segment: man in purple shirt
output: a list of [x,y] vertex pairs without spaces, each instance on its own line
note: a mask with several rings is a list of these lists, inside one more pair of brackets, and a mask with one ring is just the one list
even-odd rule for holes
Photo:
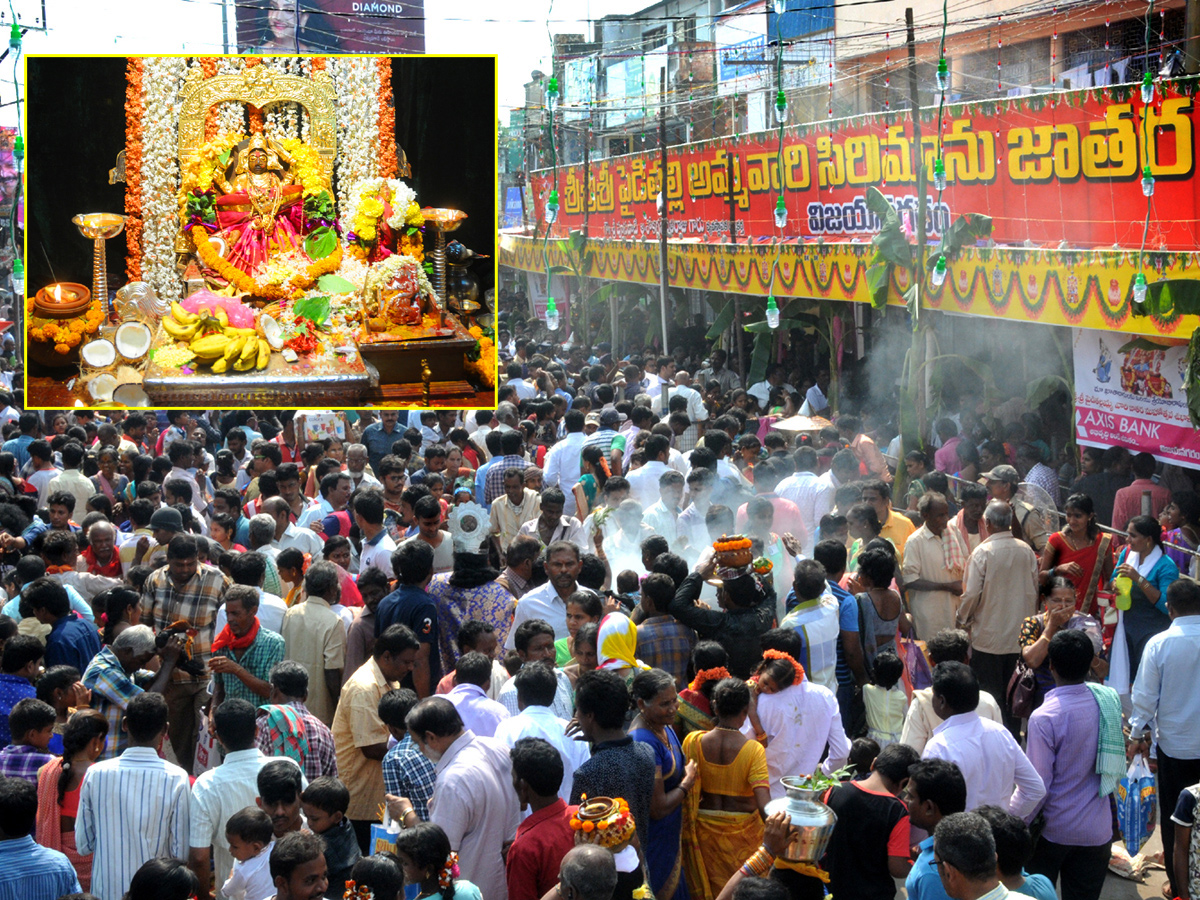
[[1093,663],[1094,649],[1091,639],[1082,631],[1061,631],[1050,640],[1049,655],[1050,667],[1056,686],[1029,719],[1027,756],[1047,788],[1042,807],[1046,825],[1028,867],[1030,872],[1045,875],[1053,883],[1061,879],[1062,900],[1097,900],[1105,879],[1113,836],[1108,794],[1116,784],[1111,776],[1102,786],[1102,775],[1097,774],[1097,757],[1101,746],[1115,748],[1119,758],[1123,738],[1120,722],[1120,702],[1113,689],[1084,682]]

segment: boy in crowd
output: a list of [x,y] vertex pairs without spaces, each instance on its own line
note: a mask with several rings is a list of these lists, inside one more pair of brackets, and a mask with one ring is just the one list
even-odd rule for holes
[[226,839],[235,862],[228,878],[221,887],[221,893],[229,900],[268,900],[276,894],[269,870],[269,858],[274,845],[272,818],[260,808],[247,807],[230,817],[226,825]]
[[342,896],[345,884],[354,866],[362,856],[353,827],[346,816],[350,800],[349,790],[338,778],[327,776],[313,780],[301,795],[301,807],[307,821],[308,829],[323,838],[329,887],[325,896],[334,900]]
[[48,751],[57,717],[54,708],[45,702],[34,698],[27,698],[17,702],[9,716],[9,727],[14,742],[0,750],[0,776],[24,778],[36,785],[39,768],[54,758]]

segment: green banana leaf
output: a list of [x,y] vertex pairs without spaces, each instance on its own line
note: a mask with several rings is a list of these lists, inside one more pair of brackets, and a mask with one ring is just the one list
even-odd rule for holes
[[716,316],[712,325],[706,335],[706,340],[714,340],[720,337],[730,325],[733,321],[735,313],[735,300],[731,297],[727,301],[725,306]]
[[766,369],[770,359],[771,351],[775,338],[773,333],[756,334],[746,383],[752,385],[764,380]]

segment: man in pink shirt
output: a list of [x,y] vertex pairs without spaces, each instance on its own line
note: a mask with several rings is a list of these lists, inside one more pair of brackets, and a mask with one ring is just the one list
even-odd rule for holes
[[958,472],[960,468],[957,452],[957,447],[961,440],[957,426],[950,418],[942,418],[937,421],[935,428],[942,445],[936,452],[934,456],[935,469],[948,474]]
[[1149,492],[1151,504],[1150,515],[1156,519],[1169,503],[1171,496],[1170,490],[1152,480],[1156,467],[1156,460],[1152,454],[1145,452],[1137,454],[1133,459],[1131,468],[1135,479],[1129,486],[1119,489],[1115,495],[1112,519],[1112,527],[1125,531],[1129,520],[1142,514],[1142,492]]
[[861,432],[861,419],[856,415],[841,415],[836,423],[840,436],[850,442],[850,448],[860,463],[866,470],[866,474],[890,482],[892,477],[887,465],[873,439]]

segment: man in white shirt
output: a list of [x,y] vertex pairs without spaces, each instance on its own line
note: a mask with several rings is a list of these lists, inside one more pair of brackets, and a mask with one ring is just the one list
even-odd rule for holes
[[75,498],[75,512],[81,520],[86,513],[86,505],[91,496],[98,492],[90,479],[83,475],[81,468],[85,454],[83,446],[73,440],[64,445],[61,451],[63,470],[49,481],[47,487],[47,496],[61,491],[72,494]]
[[406,721],[412,741],[426,757],[435,763],[436,783],[429,805],[430,821],[440,826],[459,855],[460,877],[475,884],[488,900],[508,900],[502,849],[505,843],[513,839],[519,820],[519,805],[512,786],[511,763],[507,746],[492,739],[477,736],[465,727],[454,705],[444,697],[431,697],[420,701],[408,714]]
[[262,504],[262,512],[273,517],[276,522],[275,538],[271,546],[278,551],[293,547],[309,555],[314,562],[321,559],[323,541],[312,529],[298,527],[290,522],[290,509],[286,500],[281,497],[271,497]]
[[565,497],[564,513],[568,516],[574,516],[576,512],[576,502],[573,489],[580,477],[581,453],[585,439],[583,431],[585,415],[581,410],[569,409],[563,418],[567,436],[555,444],[546,455],[543,483],[545,488],[556,487],[561,489]]
[[682,511],[681,506],[684,490],[684,476],[674,469],[670,469],[659,476],[659,499],[649,506],[643,514],[643,523],[651,528],[656,533],[666,538],[673,552],[679,553],[678,538],[678,527]]
[[161,857],[185,858],[189,847],[190,785],[185,770],[160,758],[157,751],[167,737],[168,705],[161,693],[143,692],[128,702],[122,726],[128,733],[129,744],[120,756],[92,764],[81,788],[74,835],[79,854],[93,857],[91,890],[105,900],[124,896],[135,873],[147,861]]
[[780,387],[784,387],[791,391],[795,390],[784,382],[785,374],[783,366],[775,362],[767,367],[765,380],[749,387],[747,393],[758,401],[760,411],[765,413],[768,408],[770,394],[773,389]]
[[[1167,607],[1173,621],[1167,630],[1151,637],[1144,648],[1132,691],[1133,713],[1130,720],[1130,756],[1135,753],[1148,754],[1150,729],[1153,725],[1157,749],[1159,797],[1173,808],[1182,790],[1200,781],[1200,692],[1195,688],[1200,682],[1200,586],[1192,578],[1182,577],[1171,583],[1166,592]],[[1188,846],[1175,848],[1174,825],[1163,827],[1164,860],[1168,873],[1173,873],[1173,852],[1189,853]],[[1172,874],[1173,893],[1178,896],[1185,885],[1175,884]]]
[[[932,687],[922,689],[914,690],[906,716],[900,741],[922,754],[934,730],[945,720],[932,710]],[[935,634],[926,641],[926,652],[933,667],[944,662],[959,662],[967,665],[970,651],[969,637],[965,631],[958,629],[948,629]],[[980,716],[998,724],[1003,724],[1002,713],[998,703],[987,691],[980,689],[979,702],[976,711]]]
[[923,753],[923,758],[941,758],[957,763],[967,784],[967,807],[973,809],[982,805],[995,805],[1021,818],[1028,818],[1037,808],[1045,793],[1044,783],[1009,731],[1002,725],[980,717],[976,709],[979,703],[979,681],[969,666],[956,662],[945,662],[935,667],[933,674],[933,711],[946,720],[935,729]]
[[366,491],[356,499],[354,505],[354,517],[362,536],[362,548],[359,566],[361,574],[371,568],[376,568],[384,572],[390,579],[394,577],[391,561],[391,555],[396,549],[396,545],[383,525],[384,515],[384,507],[383,494],[378,491]]
[[507,370],[508,381],[505,383],[516,391],[518,400],[526,400],[533,399],[537,393],[536,388],[524,379],[522,366],[518,363],[514,362],[508,365]]
[[369,469],[369,455],[366,445],[359,443],[351,443],[346,448],[346,471],[351,480],[351,492],[359,488],[374,486],[382,488],[382,484]]
[[833,508],[836,489],[833,484],[817,474],[818,456],[813,447],[803,446],[796,449],[793,455],[795,473],[781,480],[774,491],[777,495],[795,504],[806,527],[805,535],[802,541],[802,555],[810,557],[815,546],[821,519]]
[[568,637],[566,618],[566,599],[577,590],[577,579],[581,566],[579,549],[575,544],[565,541],[558,541],[547,547],[545,567],[549,582],[524,595],[517,603],[513,621],[505,642],[505,649],[510,650],[516,647],[515,639],[518,626],[526,620],[539,619],[548,623],[554,630],[556,639]]
[[194,462],[194,448],[190,441],[186,440],[173,441],[167,451],[172,467],[163,482],[178,478],[186,481],[193,490],[191,505],[196,514],[202,515],[207,509],[207,500],[192,469]]
[[816,383],[807,391],[805,399],[809,407],[808,415],[826,417],[829,410],[829,403],[826,393],[830,384],[830,373],[828,369],[822,368],[817,373]]
[[566,735],[568,720],[556,716],[551,708],[554,703],[558,686],[555,670],[548,663],[524,665],[513,679],[519,712],[499,724],[494,737],[511,748],[522,738],[535,737],[544,739],[556,749],[562,760],[564,773],[559,795],[565,802],[569,800],[574,771],[590,757],[587,744]]
[[581,552],[588,552],[589,540],[583,529],[582,524],[573,516],[563,514],[565,499],[563,492],[557,486],[544,490],[540,496],[540,514],[522,524],[519,528],[517,534],[530,536],[538,540],[544,547],[558,541],[567,541],[577,546]]
[[[768,739],[766,754],[772,800],[785,797],[785,790],[780,778],[789,775],[811,775],[819,768],[827,775],[844,765],[850,751],[850,743],[844,731],[835,693],[805,677],[798,683],[794,683],[776,693],[759,693],[755,701],[759,722]],[[748,719],[742,731],[753,738],[755,728]],[[829,754],[821,761],[827,746]]]
[[[234,862],[226,835],[226,824],[232,815],[247,807],[254,806],[258,795],[257,780],[260,769],[275,758],[266,756],[256,747],[257,723],[255,707],[246,700],[235,698],[224,701],[213,714],[213,727],[224,755],[220,766],[199,775],[191,791],[188,864],[199,880],[201,897],[209,896],[210,874],[214,869],[218,885],[217,900],[226,900],[218,888],[228,877]],[[280,757],[281,761],[297,765],[291,758]],[[302,785],[307,787],[307,780],[301,776]]]
[[669,457],[670,447],[669,439],[662,435],[651,434],[643,446],[647,461],[643,466],[628,473],[627,477],[630,487],[630,496],[639,502],[644,510],[659,499],[659,482],[662,475],[671,469],[667,463]]

